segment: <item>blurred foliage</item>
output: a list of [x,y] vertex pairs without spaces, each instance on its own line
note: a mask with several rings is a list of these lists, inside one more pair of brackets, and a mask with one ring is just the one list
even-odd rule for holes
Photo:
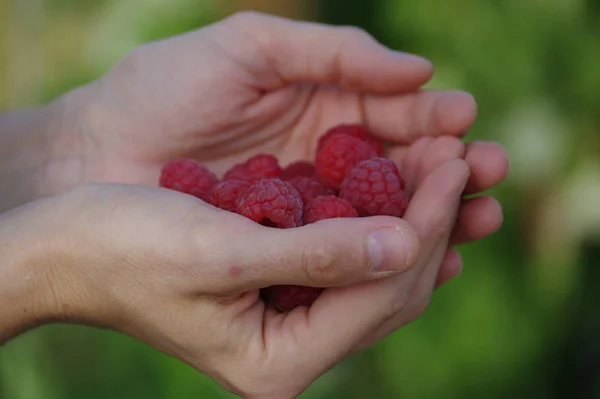
[[[117,62],[126,53],[141,43],[204,26],[239,8],[272,11],[330,23],[361,26],[390,47],[425,55],[437,65],[431,88],[470,90],[479,103],[479,117],[468,138],[494,140],[506,145],[511,155],[511,175],[506,183],[493,191],[505,208],[505,228],[489,239],[461,248],[466,267],[461,277],[436,293],[429,311],[420,319],[327,374],[301,397],[306,398],[503,398],[507,397],[556,398],[600,398],[600,314],[597,310],[600,271],[600,0],[454,0],[289,1],[133,0],[0,0],[0,104],[6,108],[33,105],[50,99],[76,85],[95,79]],[[0,398],[13,399],[232,397],[204,376],[142,344],[119,334],[80,327],[54,326],[30,332],[0,351]]]

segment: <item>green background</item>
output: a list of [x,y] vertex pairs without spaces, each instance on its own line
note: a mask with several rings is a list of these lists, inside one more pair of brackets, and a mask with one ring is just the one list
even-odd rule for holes
[[[493,192],[505,207],[505,227],[489,239],[461,248],[466,267],[461,277],[436,292],[426,315],[364,353],[349,360],[323,377],[301,397],[306,399],[329,398],[600,398],[600,318],[598,289],[600,277],[600,1],[592,0],[422,0],[318,1],[282,0],[260,1],[178,0],[0,0],[0,108],[9,109],[44,103],[71,88],[102,75],[127,52],[142,43],[200,27],[241,9],[255,9],[291,17],[362,26],[389,47],[422,54],[436,63],[436,76],[429,87],[466,90],[474,93],[479,105],[479,117],[468,138],[503,142],[511,156],[511,172],[507,181]],[[28,333],[0,349],[0,399],[146,398],[227,398],[231,396],[193,369],[123,335],[81,327],[51,326]]]

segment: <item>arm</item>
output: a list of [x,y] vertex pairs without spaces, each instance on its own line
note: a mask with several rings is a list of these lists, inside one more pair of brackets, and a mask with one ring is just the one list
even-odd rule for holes
[[52,301],[48,281],[49,264],[53,262],[48,243],[48,228],[42,219],[36,219],[36,225],[32,226],[30,214],[44,215],[38,211],[43,205],[39,203],[33,203],[0,216],[0,345],[21,333],[40,324],[53,313],[49,311]]
[[54,194],[72,186],[81,180],[81,157],[77,155],[81,153],[81,136],[77,133],[86,128],[82,116],[86,106],[84,88],[73,91],[45,106],[0,114],[0,187],[2,187],[0,198],[0,213],[40,197]]

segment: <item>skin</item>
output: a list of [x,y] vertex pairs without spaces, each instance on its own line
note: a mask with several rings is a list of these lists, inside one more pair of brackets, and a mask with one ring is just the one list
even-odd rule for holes
[[[493,198],[482,196],[464,201],[461,196],[487,190],[505,179],[508,167],[506,152],[496,143],[460,141],[475,119],[476,105],[468,93],[428,91],[419,88],[432,77],[433,67],[426,59],[385,49],[361,30],[299,22],[253,13],[241,13],[197,31],[144,46],[134,51],[100,80],[71,92],[47,106],[1,117],[0,179],[9,194],[3,199],[0,227],[0,343],[24,331],[50,322],[69,322],[113,329],[133,336],[213,377],[228,390],[248,399],[293,398],[348,355],[365,348],[423,314],[435,287],[460,274],[461,256],[450,247],[484,238],[498,229],[502,221],[501,207]],[[220,174],[235,163],[261,151],[274,154],[285,164],[300,159],[312,160],[319,135],[335,123],[364,123],[376,136],[392,145],[387,154],[403,169],[412,198],[404,218],[379,217],[328,220],[289,230],[272,229],[210,206],[190,196],[156,187],[161,165],[174,158],[193,157]],[[329,287],[310,309],[299,308],[284,316],[264,307],[257,290],[277,283]]]

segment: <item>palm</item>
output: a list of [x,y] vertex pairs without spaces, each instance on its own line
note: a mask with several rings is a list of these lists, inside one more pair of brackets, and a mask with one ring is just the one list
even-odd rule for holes
[[[161,121],[170,118],[165,114],[154,114],[149,110],[137,117],[133,128],[119,132],[120,140],[124,139],[131,143],[116,158],[115,172],[102,178],[110,181],[140,184],[157,184],[161,166],[172,158],[193,158],[205,164],[220,175],[233,165],[259,153],[267,153],[275,155],[283,165],[298,160],[313,160],[318,139],[330,127],[339,123],[363,123],[357,94],[325,87],[302,85],[292,85],[264,95],[250,105],[244,106],[245,98],[257,97],[257,93],[250,89],[235,103],[223,102],[219,108],[222,115],[210,115],[212,123],[198,123],[187,127],[183,121],[205,121],[209,118],[202,110],[201,104],[194,108],[196,112],[187,114],[185,108],[173,116],[175,128],[166,136],[155,128]],[[214,83],[226,91],[230,89],[220,81]],[[189,137],[187,130],[195,131],[194,138]],[[110,171],[110,165],[103,170]],[[116,152],[111,148],[111,155]]]
[[[215,172],[222,173],[234,163],[242,162],[249,157],[258,153],[267,153],[275,155],[283,165],[299,160],[314,161],[318,139],[327,129],[339,123],[363,123],[358,106],[358,98],[356,94],[320,87],[315,88],[306,86],[302,87],[298,86],[284,91],[293,91],[293,96],[286,98],[286,92],[281,92],[281,103],[275,103],[270,107],[263,107],[264,112],[260,119],[269,122],[258,129],[243,129],[248,121],[241,121],[240,126],[235,126],[231,131],[238,131],[238,135],[233,135],[235,141],[251,144],[238,151],[237,146],[230,146],[210,151],[199,151],[197,158],[201,161],[205,161]],[[214,136],[232,137],[231,132],[214,132]],[[218,158],[213,157],[215,153],[219,154]]]

